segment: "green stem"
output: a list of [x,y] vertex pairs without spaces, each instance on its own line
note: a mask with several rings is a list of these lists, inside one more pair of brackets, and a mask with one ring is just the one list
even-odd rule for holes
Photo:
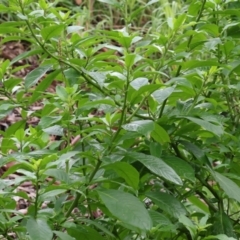
[[94,170],[90,176],[88,181],[89,185],[96,174],[100,167],[102,163],[102,162],[99,158],[98,160]]
[[121,130],[123,124],[125,123],[126,119],[127,103],[128,90],[130,82],[129,75],[130,77],[130,71],[128,68],[127,73],[127,80],[124,91],[125,95],[124,94],[124,99],[122,111],[121,117],[119,123],[118,128],[116,132],[113,137],[111,142],[112,142],[110,149],[110,153],[113,150],[114,146],[114,142],[117,138]]
[[129,122],[135,115],[136,117],[136,114],[142,106],[146,100],[150,95],[149,93],[147,96],[145,96],[139,104],[138,106],[127,119],[126,122]]
[[37,218],[38,208],[39,191],[39,181],[38,183],[39,179],[39,173],[37,168],[36,177],[36,183],[35,187],[36,189],[36,195],[34,205],[34,211],[35,209],[34,214],[34,218]]
[[[77,207],[79,199],[80,199],[81,195],[79,192],[77,192],[74,200],[68,210],[65,216],[66,220],[71,214],[71,213],[75,207]],[[64,218],[64,220],[63,223],[65,220]]]

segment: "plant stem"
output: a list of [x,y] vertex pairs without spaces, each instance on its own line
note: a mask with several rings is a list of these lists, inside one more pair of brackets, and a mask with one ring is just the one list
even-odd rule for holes
[[123,124],[125,123],[126,119],[127,103],[128,90],[130,82],[129,76],[130,72],[128,71],[130,71],[128,68],[127,73],[127,80],[124,90],[124,100],[122,109],[122,113],[119,123],[118,128],[116,132],[113,137],[111,142],[112,142],[110,149],[110,153],[113,150],[114,146],[113,147],[114,142],[117,138],[121,130]]

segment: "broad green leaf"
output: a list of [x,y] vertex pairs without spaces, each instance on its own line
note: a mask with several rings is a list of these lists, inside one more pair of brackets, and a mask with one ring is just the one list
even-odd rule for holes
[[63,154],[59,157],[59,161],[64,162],[67,160],[68,160],[75,156],[75,155],[79,153],[78,151],[68,151],[67,153]]
[[44,51],[40,48],[36,48],[38,49],[33,48],[35,49],[28,51],[24,52],[21,54],[20,54],[14,58],[11,62],[11,64],[13,64],[19,61],[20,60],[24,59],[30,56],[42,53]]
[[204,24],[198,29],[204,30],[211,34],[215,37],[218,37],[219,35],[219,26],[218,26],[215,24]]
[[1,149],[2,153],[7,154],[9,151],[10,150],[18,151],[18,149],[16,145],[14,140],[7,137],[5,138],[3,138],[1,144]]
[[104,226],[100,223],[102,222],[98,222],[94,220],[86,219],[88,218],[85,218],[81,219],[81,221],[90,225],[96,226],[95,227],[103,232],[108,235],[114,238],[114,236],[107,228],[107,226]]
[[240,187],[234,182],[228,178],[221,174],[215,171],[212,171],[212,174],[215,179],[220,186],[228,196],[230,198],[234,199],[239,202],[240,202]]
[[67,234],[68,233],[57,231],[53,231],[54,235],[55,233],[57,237],[58,235],[59,239],[64,240],[74,240],[76,239],[72,237]]
[[72,85],[77,84],[80,77],[80,73],[74,69],[70,68],[68,68],[68,69],[64,71],[64,75],[68,81],[70,86],[74,86]]
[[11,125],[10,127],[6,129],[5,134],[6,132],[6,136],[11,136],[12,134],[16,134],[15,133],[18,129],[23,128],[24,130],[26,123],[26,121],[25,120],[21,120]]
[[111,99],[102,99],[98,100],[90,101],[85,104],[81,107],[78,109],[85,109],[98,108],[102,105],[106,105],[115,106],[115,104],[113,100]]
[[0,34],[16,33],[22,33],[22,30],[18,28],[10,27],[0,27]]
[[140,121],[136,121],[123,125],[122,128],[128,131],[131,131],[140,133],[144,135],[146,135],[153,131],[154,129],[154,122],[150,120],[138,120]]
[[174,21],[174,30],[176,31],[182,26],[183,26],[184,23],[186,19],[187,14],[186,16],[186,14],[182,14],[178,16]]
[[43,129],[43,131],[49,134],[59,136],[63,136],[64,134],[64,129],[59,125],[56,125]]
[[189,231],[192,238],[193,239],[195,239],[197,234],[197,228],[190,219],[185,216],[186,215],[182,215],[178,218],[179,220],[179,222],[183,224],[188,230]]
[[68,96],[68,94],[66,90],[67,89],[62,86],[59,86],[59,84],[56,88],[56,93],[59,98],[64,102],[67,102],[69,94]]
[[162,156],[163,161],[175,170],[176,173],[182,178],[190,180],[193,182],[195,182],[195,173],[193,168],[185,161],[181,159],[174,156],[164,157]]
[[48,169],[42,174],[53,177],[60,181],[67,183],[69,183],[69,181],[70,181],[67,173],[65,173],[67,172],[61,169]]
[[42,98],[42,94],[51,84],[54,80],[59,74],[61,71],[61,69],[59,69],[47,75],[36,87],[32,95],[32,97],[30,101],[32,103],[33,103],[37,100]]
[[228,235],[222,234],[217,234],[219,235],[214,235],[213,237],[213,235],[205,237],[203,240],[217,240],[215,239],[222,240],[236,240],[238,239],[231,237],[226,236]]
[[47,41],[51,38],[59,36],[59,38],[64,29],[64,25],[57,25],[55,26],[51,26],[45,27],[41,29],[41,34],[44,40]]
[[8,168],[7,172],[6,170],[2,176],[2,178],[4,178],[13,173],[17,172],[19,170],[24,170],[22,169],[29,171],[29,172],[33,172],[34,170],[33,166],[30,164],[26,162],[24,163],[19,163],[15,164],[9,168]]
[[203,67],[207,67],[218,66],[220,65],[218,61],[214,60],[204,60],[206,61],[202,60],[203,61],[197,60],[193,60],[189,61],[182,63],[183,69],[191,69]]
[[149,146],[151,155],[157,157],[161,157],[162,151],[162,147],[159,143],[155,142],[150,142],[150,145]]
[[72,26],[68,26],[67,29],[67,34],[74,33],[74,32],[78,32],[83,29],[84,29],[84,27],[76,25]]
[[223,127],[220,125],[216,125],[198,118],[190,117],[183,117],[187,119],[188,119],[193,122],[197,124],[203,128],[204,129],[218,136],[221,136],[224,132]]
[[142,94],[146,94],[144,95],[152,93],[158,89],[161,88],[161,85],[157,84],[148,84],[150,85],[145,85],[140,87],[139,90],[133,95],[137,94],[136,95],[135,97],[140,95]]
[[131,194],[117,190],[110,189],[108,190],[99,190],[97,191],[99,195],[99,196],[107,208],[111,213],[111,214],[124,223],[138,229],[142,231],[147,231],[151,229],[152,227],[152,221],[147,210],[145,208],[142,202],[137,198]]
[[99,2],[106,3],[110,5],[117,6],[115,7],[120,7],[121,6],[119,2],[115,0],[98,0]]
[[125,64],[127,68],[131,68],[134,63],[136,55],[137,54],[127,54],[125,57]]
[[160,89],[152,93],[152,95],[156,100],[159,103],[163,103],[163,101],[167,99],[174,91],[175,87],[167,87],[169,88]]
[[29,219],[28,219],[26,227],[31,239],[34,240],[51,240],[53,236],[53,232],[52,231],[48,225],[44,220],[40,219],[35,219],[31,218]]
[[46,128],[55,123],[59,121],[60,119],[61,121],[62,116],[44,116],[40,119],[39,126],[42,128]]
[[195,196],[192,196],[188,197],[188,200],[193,204],[204,212],[208,214],[210,213],[209,210],[208,205]]
[[152,210],[150,210],[149,213],[151,217],[153,222],[153,226],[156,226],[160,228],[162,232],[163,231],[167,231],[166,232],[170,231],[171,232],[175,232],[176,230],[176,228],[168,218],[164,215],[156,211]]
[[104,73],[100,72],[94,72],[88,71],[82,68],[82,71],[91,77],[95,83],[96,82],[100,87],[103,87],[104,86],[105,78],[106,80],[106,75]]
[[217,235],[218,234],[224,234],[228,236],[229,237],[234,237],[235,239],[236,235],[233,226],[232,221],[229,217],[228,215],[223,212],[217,212],[214,217],[213,220],[213,233]]
[[139,174],[137,170],[131,165],[129,163],[123,162],[116,162],[112,164],[110,164],[108,165],[103,168],[110,169],[111,169],[115,171],[118,175],[119,176],[123,178],[127,183],[127,184],[135,189],[138,189],[139,179]]
[[76,228],[71,228],[67,229],[68,234],[75,238],[73,239],[79,240],[77,239],[89,240],[105,240],[105,238],[104,238],[93,228],[85,225],[83,226],[79,225],[81,226],[74,227]]
[[143,86],[147,85],[148,83],[148,79],[143,77],[141,77],[134,79],[130,84],[134,89],[138,90]]
[[193,155],[196,159],[200,161],[201,164],[207,164],[211,169],[212,167],[212,166],[208,158],[203,150],[202,150],[196,145],[190,142],[185,141],[181,140],[182,141],[179,141],[186,149],[188,151],[193,154]]
[[159,124],[155,123],[154,124],[154,129],[151,133],[151,137],[157,142],[161,144],[163,144],[167,142],[170,142],[170,139],[168,134]]
[[26,75],[25,82],[25,88],[28,89],[33,86],[44,76],[46,72],[50,70],[52,67],[52,65],[46,65],[44,66],[40,66],[37,68],[36,68],[32,71]]
[[10,65],[10,60],[6,59],[8,60],[6,60],[1,63],[0,78],[3,78],[4,76],[5,73],[6,75],[6,72]]
[[159,4],[159,0],[151,0],[145,5],[148,6],[150,5],[158,2]]
[[180,178],[175,171],[160,158],[158,158],[154,156],[147,155],[142,153],[134,152],[131,152],[127,153],[127,156],[136,160],[140,162],[152,172],[159,176],[164,178],[167,180],[179,185],[182,185],[182,182]]
[[39,196],[39,201],[43,201],[42,202],[50,199],[57,196],[58,195],[66,192],[68,190],[64,189],[54,189],[56,190],[52,190],[44,193]]
[[177,219],[182,215],[186,215],[187,213],[187,212],[183,204],[171,195],[161,192],[149,192],[145,194],[149,198],[162,210],[171,216]]

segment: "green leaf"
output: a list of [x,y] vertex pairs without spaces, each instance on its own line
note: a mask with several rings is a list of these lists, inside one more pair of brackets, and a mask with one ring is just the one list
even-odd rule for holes
[[50,70],[52,67],[52,65],[46,65],[44,66],[40,66],[37,68],[36,68],[32,71],[26,75],[25,82],[25,88],[28,89],[33,86],[44,76],[46,72]]
[[215,171],[211,171],[212,174],[215,179],[220,186],[225,192],[227,194],[229,198],[235,199],[236,201],[240,202],[240,189],[238,185],[234,182],[228,178],[221,174]]
[[120,7],[121,6],[119,2],[115,0],[98,0],[99,2],[106,3],[110,5],[112,5],[116,7]]
[[84,29],[84,27],[76,25],[72,26],[68,26],[67,29],[67,34],[72,34],[70,33],[78,32],[83,29]]
[[220,125],[216,125],[198,118],[190,117],[183,117],[187,119],[188,119],[193,122],[197,124],[203,128],[204,129],[218,136],[221,136],[224,132],[223,127]]
[[58,25],[54,26],[51,26],[42,28],[41,30],[41,34],[44,40],[47,41],[51,38],[55,37],[60,36],[60,35],[63,31],[64,29],[64,25]]
[[56,125],[43,129],[43,131],[49,134],[59,136],[63,136],[64,134],[64,130],[61,126],[57,125]]
[[202,150],[196,145],[190,142],[185,141],[181,140],[179,141],[186,149],[186,150],[193,154],[193,155],[196,159],[200,161],[201,164],[207,164],[211,169],[212,167],[212,166],[208,158],[203,150]]
[[167,87],[169,88],[160,89],[152,93],[152,95],[156,100],[159,103],[163,103],[163,101],[167,99],[174,91],[175,87]]
[[72,237],[67,234],[68,233],[58,231],[54,231],[52,232],[62,240],[74,240],[76,239]]
[[197,228],[190,219],[183,215],[182,214],[179,218],[179,222],[183,224],[188,230],[189,231],[192,238],[193,239],[195,239],[197,234]]
[[22,121],[19,121],[13,124],[8,128],[7,129],[5,132],[6,134],[6,136],[11,136],[12,134],[16,134],[15,133],[18,129],[23,128],[24,130],[26,123],[26,121],[24,120],[20,120]]
[[130,84],[134,89],[138,90],[143,86],[147,85],[148,83],[148,79],[146,78],[141,77],[134,79]]
[[59,86],[59,84],[56,88],[56,92],[58,96],[63,102],[67,102],[68,96],[69,96],[66,90],[67,89],[62,86]]
[[86,218],[82,218],[81,221],[88,224],[88,225],[92,225],[96,228],[100,230],[104,233],[108,235],[113,238],[115,238],[115,236],[106,228],[109,226],[105,225],[107,226],[103,226],[101,222],[96,222],[98,221],[88,219]]
[[157,157],[161,157],[162,151],[162,147],[159,143],[155,142],[150,142],[150,145],[149,146],[151,155]]
[[[131,68],[135,63],[142,59],[143,58],[139,55],[135,54],[127,54],[125,57],[125,64],[127,68]],[[124,47],[128,47],[127,45]]]
[[189,61],[182,63],[183,69],[191,69],[203,67],[208,67],[217,66],[221,65],[215,60],[210,60],[202,61],[196,60],[192,60],[190,61]]
[[32,103],[33,103],[37,100],[42,98],[42,94],[51,84],[59,74],[61,71],[61,69],[59,69],[47,75],[36,87],[32,95],[32,97],[30,101]]
[[81,107],[78,108],[81,109],[85,109],[100,108],[102,104],[103,105],[106,105],[115,106],[115,104],[113,100],[111,99],[109,99],[105,98],[107,99],[102,99],[91,101],[88,102]]
[[140,133],[144,135],[146,135],[153,131],[154,129],[154,122],[150,120],[138,120],[140,121],[136,121],[123,125],[122,128],[128,131],[131,131]]
[[26,227],[31,239],[34,240],[51,240],[53,236],[53,232],[52,231],[48,225],[44,220],[40,219],[35,219],[31,218],[29,219],[28,219]]
[[228,235],[222,234],[217,234],[219,235],[214,235],[213,237],[213,235],[205,237],[203,240],[217,240],[215,239],[222,240],[236,240],[238,239],[231,237],[226,236]]
[[152,172],[159,176],[164,178],[167,180],[179,185],[182,185],[182,182],[180,178],[174,170],[164,162],[161,158],[156,158],[158,157],[148,155],[141,153],[134,152],[130,152],[126,154],[128,155],[127,156],[136,160],[140,162]]
[[67,173],[64,170],[60,169],[46,169],[48,170],[44,171],[44,174],[48,176],[51,176],[55,178],[60,181],[67,183],[69,183],[70,180]]
[[8,27],[0,27],[0,34],[16,33],[22,33],[22,30],[18,29],[20,28]]
[[116,162],[112,164],[110,164],[104,167],[106,169],[111,169],[115,171],[118,175],[119,176],[123,178],[127,183],[127,184],[135,189],[138,189],[139,179],[139,174],[137,170],[131,165],[125,162]]
[[50,199],[57,196],[58,195],[66,192],[68,190],[64,189],[55,189],[44,193],[39,196],[39,201],[43,201],[42,202]]
[[167,231],[175,232],[176,230],[176,228],[168,218],[164,215],[156,211],[150,210],[149,213],[151,217],[153,222],[153,226],[157,226],[160,227],[161,231],[164,231],[169,232]]
[[111,214],[124,223],[138,229],[142,231],[147,231],[151,229],[152,227],[152,221],[147,210],[145,208],[142,202],[137,198],[129,193],[123,192],[119,190],[116,190],[110,189],[108,190],[99,190],[97,191],[99,195],[99,196],[107,208],[111,213]]
[[233,237],[235,238],[236,236],[231,220],[228,215],[227,215],[223,212],[217,212],[214,217],[213,220],[213,233],[217,235],[218,234],[224,234],[228,236],[229,237]]
[[42,53],[44,51],[40,48],[36,49],[35,49],[28,51],[24,52],[21,54],[20,54],[14,58],[11,62],[11,64],[13,64],[19,61],[20,60],[24,59],[30,56]]
[[151,133],[151,137],[157,142],[161,144],[163,144],[167,142],[170,142],[170,139],[168,134],[159,124],[155,123],[154,124],[154,129]]
[[44,116],[40,119],[39,124],[39,126],[42,128],[46,128],[55,123],[61,120],[62,116]]
[[88,71],[82,68],[82,71],[91,77],[93,80],[94,81],[101,87],[105,86],[104,85],[105,79],[106,79],[106,75],[104,73],[100,72],[94,72]]
[[158,207],[171,216],[177,219],[182,215],[186,215],[187,213],[186,209],[185,209],[184,205],[171,195],[161,192],[149,192],[145,194],[147,195],[146,196],[152,200]]
[[163,161],[175,170],[176,173],[183,178],[190,180],[193,182],[195,182],[195,173],[193,168],[185,161],[181,159],[174,156],[171,156],[167,157],[162,157]]
[[98,232],[91,227],[84,225],[86,226],[84,226],[79,225],[74,228],[71,228],[67,229],[68,233],[73,237],[77,240],[79,239],[88,240],[105,240]]
[[208,206],[204,203],[198,198],[195,196],[192,196],[188,197],[188,200],[193,204],[204,212],[208,214],[210,213],[209,210]]
[[70,68],[68,68],[68,69],[64,71],[64,75],[68,81],[70,86],[74,86],[72,85],[77,84],[80,77],[80,73],[74,69]]
[[198,29],[204,30],[209,33],[213,35],[214,37],[218,37],[219,35],[219,26],[218,26],[215,24],[204,24]]

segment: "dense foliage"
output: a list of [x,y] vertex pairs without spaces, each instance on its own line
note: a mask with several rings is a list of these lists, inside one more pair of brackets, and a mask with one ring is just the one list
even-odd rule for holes
[[[160,240],[209,239],[239,239],[240,195],[239,126],[240,54],[239,35],[240,5],[238,1],[202,0],[150,0],[108,0],[90,1],[4,0],[0,4],[0,32],[1,48],[12,42],[24,43],[27,50],[12,59],[0,59],[1,93],[0,117],[2,122],[17,109],[20,113],[20,118],[5,129],[1,129],[1,167],[5,168],[0,179],[0,233],[3,239],[63,240],[84,239],[94,240],[109,239],[129,240],[152,239]],[[29,206],[25,212],[16,209],[16,197],[27,200]],[[31,197],[20,186],[29,181],[34,188],[34,193]],[[22,78],[15,73],[29,69],[33,57],[38,64]],[[37,124],[32,124],[33,119],[37,119]],[[16,178],[9,178],[14,173]]]

